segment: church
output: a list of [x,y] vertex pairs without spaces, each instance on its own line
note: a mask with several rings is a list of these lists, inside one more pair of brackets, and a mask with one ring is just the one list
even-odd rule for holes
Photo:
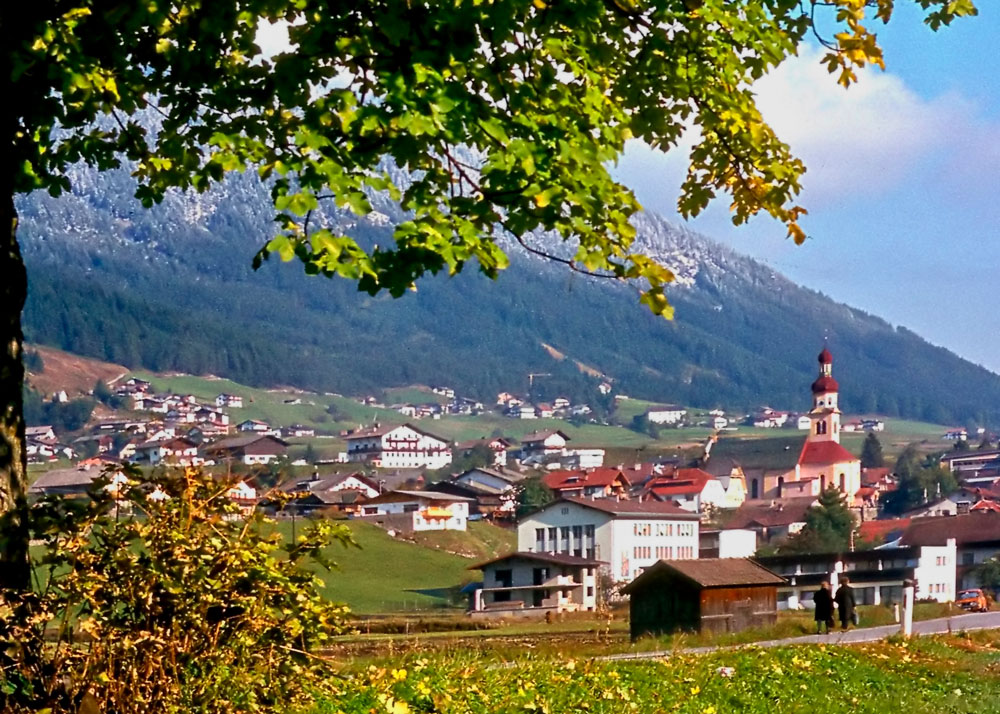
[[743,440],[729,438],[719,440],[712,449],[708,463],[720,467],[732,465],[741,468],[746,479],[748,500],[764,500],[815,497],[831,485],[841,490],[852,504],[861,486],[861,461],[841,445],[841,414],[838,403],[839,386],[833,375],[833,357],[825,346],[818,358],[818,376],[811,386],[810,430],[803,442],[801,436],[771,439]]

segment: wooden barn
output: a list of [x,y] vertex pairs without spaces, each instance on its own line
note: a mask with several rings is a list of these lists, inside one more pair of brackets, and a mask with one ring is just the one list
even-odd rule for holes
[[777,618],[777,587],[786,583],[782,578],[749,559],[727,558],[728,559],[662,560],[647,569],[621,591],[630,597],[630,626],[632,639],[648,634],[656,635],[681,631],[736,632],[749,628],[773,625]]

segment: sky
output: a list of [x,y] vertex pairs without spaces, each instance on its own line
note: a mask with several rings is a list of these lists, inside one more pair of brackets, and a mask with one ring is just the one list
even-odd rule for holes
[[[1000,262],[1000,75],[997,71],[1000,6],[981,0],[979,17],[961,19],[935,33],[925,26],[915,2],[901,2],[890,24],[879,29],[887,71],[870,68],[860,74],[860,83],[844,90],[819,63],[820,49],[809,46],[759,83],[756,89],[761,112],[777,133],[807,165],[800,202],[810,211],[801,223],[810,237],[801,247],[786,239],[784,227],[769,218],[757,218],[744,227],[733,227],[725,198],[685,225],[768,264],[799,283],[909,329],[977,363],[1000,373],[1000,316],[996,277]],[[634,190],[642,205],[683,223],[674,208],[687,161],[683,151],[660,154],[635,141],[617,167],[616,175]]]

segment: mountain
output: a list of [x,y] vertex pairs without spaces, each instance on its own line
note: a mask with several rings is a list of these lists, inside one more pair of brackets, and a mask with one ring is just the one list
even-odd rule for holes
[[[284,384],[354,394],[410,383],[444,383],[486,400],[502,390],[525,391],[529,371],[551,374],[534,382],[539,397],[561,393],[592,400],[599,374],[612,378],[619,393],[699,406],[807,408],[816,355],[828,334],[845,409],[945,423],[995,419],[1000,403],[1000,377],[908,331],[797,285],[771,269],[650,213],[635,218],[641,246],[674,268],[679,280],[668,292],[677,314],[672,323],[652,316],[637,303],[637,287],[579,276],[512,247],[513,265],[494,283],[477,274],[473,266],[457,278],[433,277],[400,300],[358,293],[349,283],[304,276],[299,266],[270,261],[255,273],[249,262],[271,233],[268,190],[252,175],[234,175],[205,195],[174,194],[147,212],[131,198],[135,185],[125,169],[100,173],[79,167],[72,177],[74,192],[57,199],[39,193],[19,199],[20,235],[31,283],[24,327],[29,340],[132,367],[221,375],[255,385]],[[365,220],[334,212],[325,217],[366,242],[386,241],[398,209],[384,202]],[[551,239],[540,234],[530,240],[545,246]]]

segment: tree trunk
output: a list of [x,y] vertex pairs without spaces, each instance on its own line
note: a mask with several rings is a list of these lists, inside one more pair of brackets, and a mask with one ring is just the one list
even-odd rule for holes
[[0,409],[0,515],[0,587],[24,589],[30,585],[30,571],[28,562],[27,473],[23,411],[23,390],[24,372],[22,360],[23,338],[21,323],[21,313],[26,298],[27,284],[26,271],[16,237],[17,219],[12,186],[8,176],[0,179],[0,276]]

